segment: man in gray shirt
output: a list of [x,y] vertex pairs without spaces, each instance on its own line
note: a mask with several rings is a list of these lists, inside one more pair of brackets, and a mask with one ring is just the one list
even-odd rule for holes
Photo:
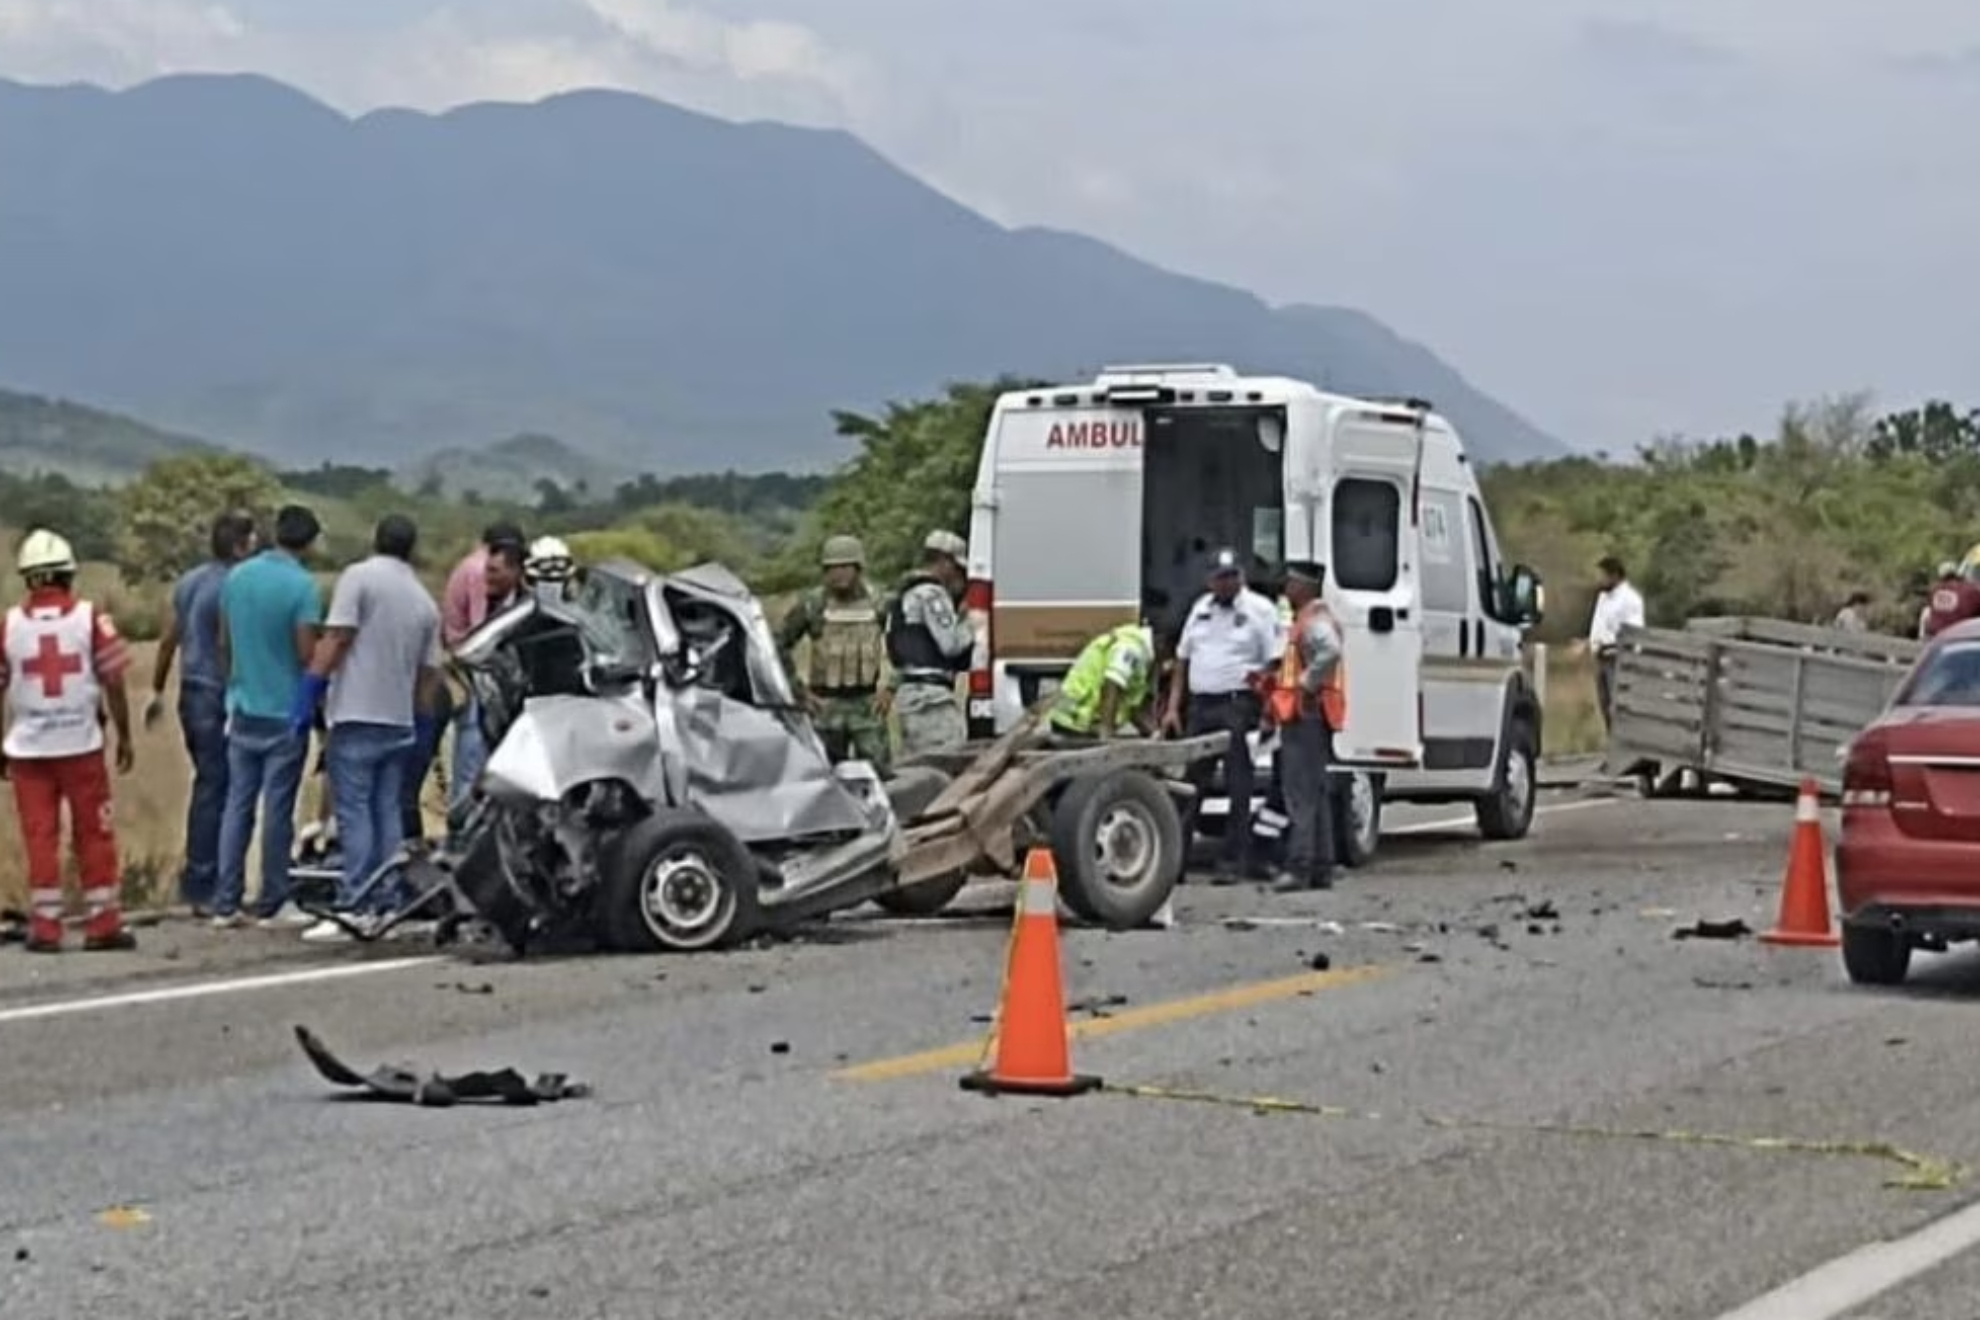
[[[324,624],[324,632],[292,713],[291,729],[300,736],[307,730],[317,701],[323,700],[328,733],[326,763],[342,855],[339,908],[355,909],[359,889],[402,845],[401,798],[408,756],[434,718],[442,658],[439,609],[411,566],[418,529],[403,515],[388,515],[377,524],[371,555],[340,574]],[[303,934],[310,942],[331,942],[349,937],[335,922],[323,922]],[[399,896],[390,887],[372,895],[367,905],[376,914],[388,910]]]

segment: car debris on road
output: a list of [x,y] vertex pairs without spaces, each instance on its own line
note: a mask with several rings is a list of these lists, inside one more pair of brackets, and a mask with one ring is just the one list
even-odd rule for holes
[[344,1063],[307,1027],[297,1024],[293,1030],[300,1046],[320,1075],[336,1086],[362,1089],[362,1098],[411,1104],[424,1107],[451,1107],[462,1102],[495,1101],[505,1105],[528,1106],[590,1096],[592,1088],[561,1073],[543,1073],[530,1080],[511,1067],[493,1071],[475,1071],[449,1076],[434,1072],[419,1072],[407,1065],[384,1065],[364,1075]]

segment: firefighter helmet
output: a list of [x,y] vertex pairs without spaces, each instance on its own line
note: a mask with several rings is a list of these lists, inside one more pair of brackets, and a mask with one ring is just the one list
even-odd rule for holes
[[524,578],[533,583],[550,583],[567,582],[575,576],[576,564],[569,547],[562,539],[554,536],[542,536],[530,544],[524,564]]
[[67,539],[54,532],[44,529],[36,529],[27,535],[17,553],[17,568],[23,576],[46,574],[74,573],[78,566],[72,546]]

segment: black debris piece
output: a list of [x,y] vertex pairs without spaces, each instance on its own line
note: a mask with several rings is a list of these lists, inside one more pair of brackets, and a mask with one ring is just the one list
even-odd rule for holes
[[770,1052],[774,1055],[786,1055],[790,1053],[791,1047],[789,1042],[780,1040],[771,1043],[770,1048]]
[[[484,982],[475,983],[463,982],[453,982],[451,988],[460,994],[477,995],[492,995],[495,989],[492,983]],[[435,988],[447,988],[444,984]]]
[[1308,960],[1308,966],[1315,971],[1328,971],[1331,966],[1331,958],[1324,952],[1316,952]]
[[1500,859],[1499,866],[1502,871],[1511,872],[1517,871],[1518,865],[1514,859]]
[[1477,931],[1478,936],[1485,940],[1495,942],[1499,941],[1501,937],[1501,928],[1495,923],[1488,923],[1479,927]]
[[1221,923],[1225,929],[1235,931],[1253,931],[1258,928],[1255,922],[1241,918],[1230,918]]
[[530,1081],[513,1069],[471,1072],[452,1076],[430,1073],[423,1075],[406,1066],[381,1066],[369,1074],[360,1074],[337,1058],[307,1026],[294,1026],[297,1041],[321,1076],[334,1085],[364,1090],[363,1098],[443,1108],[464,1102],[493,1101],[508,1105],[527,1106],[589,1096],[592,1088],[558,1073],[545,1073]]
[[1527,920],[1533,922],[1547,922],[1559,920],[1560,912],[1552,901],[1541,901],[1527,907],[1521,915]]
[[1441,955],[1430,952],[1421,953],[1417,958],[1417,962],[1427,964],[1443,962]]
[[13,1260],[17,1263],[24,1263],[30,1260],[30,1252],[27,1247],[23,1246],[15,1249]]
[[1109,1016],[1107,1009],[1128,1005],[1128,997],[1120,994],[1110,994],[1102,996],[1094,996],[1073,1001],[1067,1005],[1066,1013],[1085,1013],[1098,1017]]
[[1754,982],[1747,980],[1724,980],[1702,977],[1693,977],[1693,983],[1696,988],[1715,990],[1749,991],[1755,988]]
[[1690,926],[1673,932],[1673,939],[1737,940],[1748,937],[1755,933],[1741,918],[1726,921],[1711,921],[1701,920]]

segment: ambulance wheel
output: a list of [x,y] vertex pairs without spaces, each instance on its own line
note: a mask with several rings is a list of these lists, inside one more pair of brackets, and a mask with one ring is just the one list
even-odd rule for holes
[[1185,866],[1182,820],[1172,795],[1157,779],[1140,770],[1112,770],[1075,778],[1063,791],[1053,811],[1051,839],[1061,898],[1076,915],[1120,932],[1145,927],[1170,898]]
[[1501,760],[1491,793],[1476,803],[1475,812],[1479,829],[1484,838],[1495,841],[1514,840],[1526,837],[1533,819],[1537,784],[1535,742],[1532,725],[1516,718],[1508,727],[1501,754]]
[[[902,828],[925,812],[950,785],[952,777],[941,769],[924,765],[902,767],[884,786],[897,822]],[[878,907],[893,915],[908,917],[932,917],[942,912],[964,887],[968,878],[964,870],[882,893],[873,900]]]
[[1359,869],[1373,861],[1379,846],[1383,783],[1375,776],[1358,770],[1348,775],[1336,776],[1334,807],[1335,855],[1340,865]]

